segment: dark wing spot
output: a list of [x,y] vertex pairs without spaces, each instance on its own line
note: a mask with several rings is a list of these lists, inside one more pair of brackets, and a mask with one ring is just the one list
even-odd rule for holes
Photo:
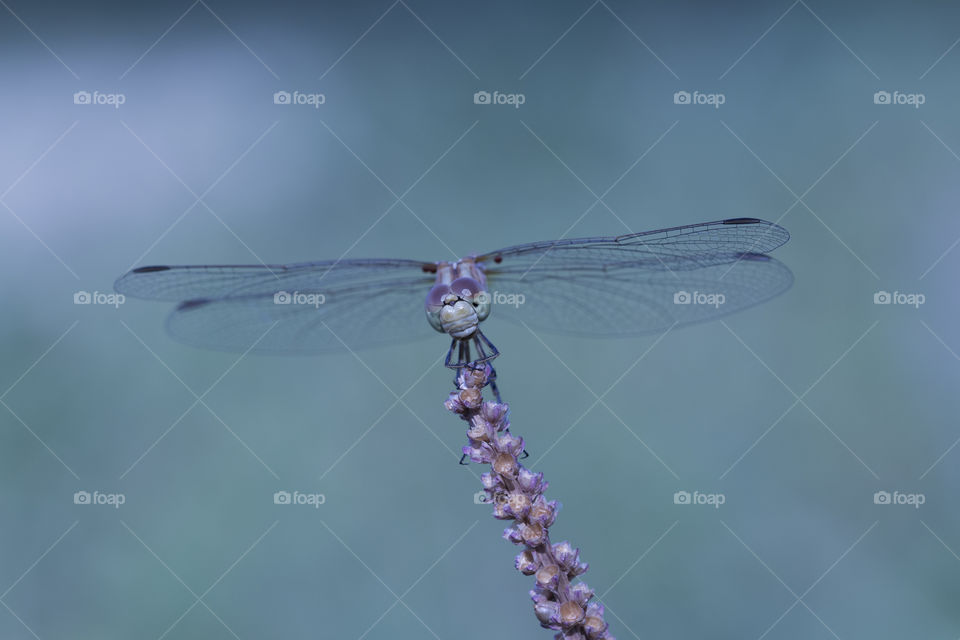
[[425,273],[437,273],[437,264],[428,264],[426,263],[422,265],[422,271]]
[[500,264],[502,262],[503,258],[501,255],[498,255],[494,257],[494,261],[496,264]]
[[179,304],[176,311],[182,311],[197,308],[212,301],[209,299],[203,298],[194,299],[185,301]]
[[730,219],[726,219],[721,222],[724,224],[734,225],[739,224],[753,224],[763,222],[762,220],[754,218],[734,218]]
[[754,261],[769,261],[772,259],[770,257],[764,254],[748,252],[746,253],[741,253],[737,256],[739,260]]
[[147,266],[138,268],[132,270],[132,273],[149,273],[170,270],[171,267],[167,266]]

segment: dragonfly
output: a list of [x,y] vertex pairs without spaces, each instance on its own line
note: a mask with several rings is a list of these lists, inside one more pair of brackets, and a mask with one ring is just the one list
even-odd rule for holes
[[567,239],[522,244],[449,262],[396,259],[344,259],[277,265],[146,266],[133,269],[115,281],[115,291],[131,297],[178,303],[166,322],[172,337],[193,346],[241,353],[316,354],[400,343],[439,332],[452,339],[444,362],[451,369],[490,361],[500,353],[480,329],[480,324],[494,316],[537,330],[580,336],[621,337],[664,332],[673,327],[707,321],[757,305],[788,289],[794,279],[788,268],[767,254],[787,242],[790,234],[781,226],[757,218],[735,218],[616,236]]

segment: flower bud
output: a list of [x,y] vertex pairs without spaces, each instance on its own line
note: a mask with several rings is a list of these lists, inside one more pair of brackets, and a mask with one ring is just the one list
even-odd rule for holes
[[581,562],[577,562],[567,569],[567,575],[571,579],[584,573],[588,570],[589,564]]
[[556,514],[559,504],[555,501],[546,501],[541,496],[535,502],[531,508],[528,518],[530,522],[539,524],[544,527],[549,527],[555,522]]
[[500,494],[493,497],[493,517],[497,519],[504,520],[514,519],[514,516],[507,507],[506,502],[502,499]]
[[503,533],[503,538],[515,544],[519,544],[523,543],[523,538],[519,530],[516,526],[512,526],[505,529]]
[[471,387],[461,390],[458,395],[460,402],[468,409],[475,409],[480,406],[482,399],[482,393],[480,389]]
[[485,420],[496,427],[499,427],[501,422],[507,414],[508,409],[508,405],[500,403],[490,402],[484,402],[481,409],[481,414]]
[[490,423],[478,415],[474,415],[470,421],[470,427],[467,431],[467,437],[471,440],[483,441],[488,442],[493,438],[494,430]]
[[542,588],[538,585],[536,585],[528,592],[533,602],[537,604],[544,602],[551,601],[553,597],[552,593]]
[[559,582],[560,570],[558,565],[543,565],[536,573],[536,580],[538,585],[546,589],[554,590]]
[[585,582],[578,582],[578,583],[571,585],[569,593],[571,598],[583,607],[588,606],[588,602],[594,595],[594,591]]
[[505,509],[517,519],[522,519],[526,517],[531,507],[531,501],[528,495],[521,492],[515,491],[506,495],[505,500]]
[[521,525],[520,530],[523,541],[528,547],[538,547],[546,540],[547,534],[547,530],[540,525],[535,523],[525,523]]
[[586,632],[588,637],[592,640],[602,637],[602,636],[609,626],[602,617],[598,617],[594,615],[586,615],[582,624]]
[[560,616],[559,612],[560,606],[557,602],[549,601],[535,604],[535,613],[542,626],[546,628],[556,629],[560,629]]
[[561,566],[564,570],[568,569],[578,561],[579,550],[572,547],[569,542],[563,541],[553,545],[553,554]]
[[523,438],[514,436],[507,431],[500,431],[496,436],[495,446],[498,450],[512,454],[514,456],[519,456],[523,450]]
[[448,398],[444,403],[444,406],[450,411],[459,414],[465,413],[466,408],[460,400],[458,392],[451,392]]
[[536,473],[526,468],[521,466],[519,470],[517,479],[520,487],[527,493],[538,493],[541,487],[543,475],[542,473]]
[[492,453],[487,444],[476,441],[476,444],[466,445],[462,447],[462,453],[467,456],[472,462],[479,463],[483,463],[488,462],[491,458]]
[[517,472],[518,464],[515,456],[508,453],[500,452],[493,460],[492,467],[495,472],[506,477],[511,477]]
[[481,473],[481,481],[484,489],[494,489],[499,487],[501,483],[499,478],[496,474],[488,472]]
[[580,623],[584,618],[584,611],[579,604],[573,601],[566,601],[559,607],[559,616],[561,624],[565,627],[568,628]]
[[535,574],[538,568],[538,563],[534,555],[529,549],[526,549],[516,556],[515,561],[515,567],[523,574],[528,576]]
[[480,388],[486,384],[488,373],[485,368],[481,369],[475,369],[468,367],[461,368],[457,383],[461,389],[470,388]]

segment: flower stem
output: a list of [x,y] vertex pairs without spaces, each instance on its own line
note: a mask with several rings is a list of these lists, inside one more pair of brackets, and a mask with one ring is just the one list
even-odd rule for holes
[[591,600],[595,593],[584,582],[572,580],[587,571],[588,565],[579,560],[579,551],[566,542],[550,543],[549,530],[555,520],[560,503],[546,500],[543,494],[548,485],[541,473],[534,473],[520,464],[519,459],[524,450],[523,439],[512,435],[509,430],[508,407],[505,403],[483,402],[483,389],[490,380],[492,369],[487,363],[474,363],[460,369],[456,382],[457,390],[449,394],[444,406],[470,424],[467,433],[469,444],[463,447],[463,453],[475,463],[490,464],[490,471],[483,473],[481,479],[495,518],[513,522],[504,532],[504,538],[525,548],[516,556],[515,565],[522,574],[535,576],[536,583],[530,594],[538,620],[543,627],[559,631],[554,637],[558,640],[613,640],[603,616],[604,606]]

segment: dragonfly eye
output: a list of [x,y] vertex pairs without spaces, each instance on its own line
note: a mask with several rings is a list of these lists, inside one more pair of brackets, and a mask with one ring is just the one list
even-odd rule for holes
[[471,300],[474,296],[482,291],[482,287],[478,281],[469,277],[461,277],[454,280],[449,286],[451,292],[466,300]]
[[449,285],[444,284],[437,284],[431,288],[427,296],[425,304],[427,308],[441,308],[444,304],[444,297],[451,293]]

